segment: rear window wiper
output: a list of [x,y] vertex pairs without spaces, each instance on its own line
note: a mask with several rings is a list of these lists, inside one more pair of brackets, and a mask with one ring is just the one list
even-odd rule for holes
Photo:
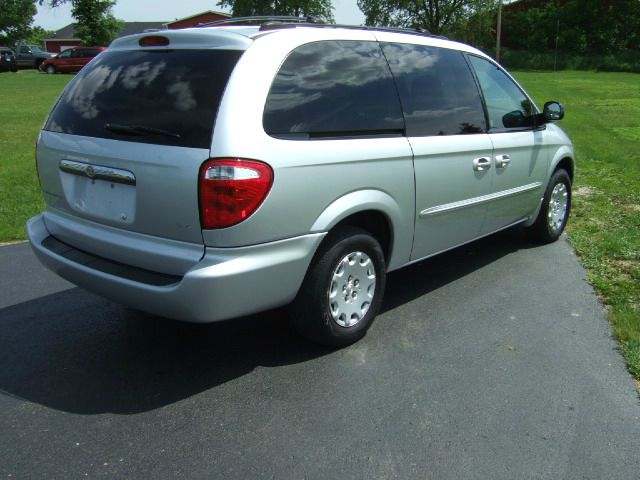
[[106,123],[104,126],[105,129],[120,134],[138,136],[157,135],[175,138],[181,138],[180,134],[157,128],[140,125],[126,125],[111,123]]

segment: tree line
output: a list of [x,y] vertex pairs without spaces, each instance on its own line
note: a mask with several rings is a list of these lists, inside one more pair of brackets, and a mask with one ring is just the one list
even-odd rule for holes
[[[623,55],[628,51],[640,52],[640,0],[506,0],[500,6],[501,0],[357,0],[357,5],[364,15],[366,25],[385,27],[403,27],[423,30],[474,45],[488,52],[493,50],[496,40],[496,22],[499,5],[502,10],[502,39],[505,46],[516,51],[542,52],[559,50],[565,54],[586,55]],[[85,44],[108,45],[122,27],[111,11],[117,0],[0,0],[0,43],[10,43],[47,32],[32,26],[37,4],[54,7],[70,2],[73,17],[76,21],[76,34]],[[332,0],[218,0],[215,6],[231,10],[233,16],[276,15],[310,16],[329,23],[334,23]]]
[[66,3],[71,3],[71,13],[75,20],[75,32],[85,45],[108,45],[117,35],[123,22],[115,18],[112,12],[112,7],[116,4],[116,0],[0,0],[0,45],[13,45],[20,41],[28,43],[41,43],[42,39],[52,35],[54,31],[48,31],[38,26],[33,26],[34,16],[37,12],[37,5],[44,5],[54,8]]

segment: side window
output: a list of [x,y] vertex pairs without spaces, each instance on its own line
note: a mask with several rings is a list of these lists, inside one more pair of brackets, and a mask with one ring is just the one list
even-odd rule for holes
[[90,49],[82,49],[75,51],[77,52],[75,56],[76,56],[80,58],[90,58],[95,57],[98,53],[98,51]]
[[59,58],[70,58],[72,51],[70,50],[66,50],[59,54]]
[[486,123],[481,98],[471,71],[461,52],[431,46],[388,43],[384,43],[382,47],[396,81],[406,120],[408,136],[424,136],[478,133],[486,131]]
[[293,50],[285,60],[274,80],[267,98],[263,118],[264,129],[269,135],[303,139],[325,137],[387,134],[403,134],[404,122],[398,98],[389,68],[376,42],[350,41],[321,41],[303,45]]
[[469,58],[476,73],[483,92],[488,112],[491,129],[519,129],[533,127],[536,113],[535,107],[532,103],[520,89],[507,75],[504,71],[488,60],[470,55]]

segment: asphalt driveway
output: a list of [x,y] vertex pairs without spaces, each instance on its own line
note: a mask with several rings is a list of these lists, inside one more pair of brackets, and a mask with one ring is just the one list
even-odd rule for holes
[[88,478],[361,479],[523,479],[640,479],[640,401],[610,333],[606,318],[571,248],[564,240],[539,248],[527,243],[518,230],[511,230],[391,274],[383,311],[363,341],[339,351],[309,345],[289,328],[281,310],[207,326],[181,324],[128,309],[70,285],[41,267],[26,244],[0,247],[0,478]]

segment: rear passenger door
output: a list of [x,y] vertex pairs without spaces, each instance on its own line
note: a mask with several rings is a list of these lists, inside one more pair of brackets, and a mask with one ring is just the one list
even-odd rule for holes
[[492,192],[492,197],[486,221],[483,227],[483,233],[489,233],[527,218],[536,209],[543,192],[545,178],[548,167],[548,153],[544,145],[545,127],[536,125],[536,118],[537,111],[532,101],[501,68],[489,60],[473,55],[469,55],[470,62],[476,74],[482,90],[487,109],[489,122],[489,133],[494,149],[493,162],[495,171]]
[[458,51],[433,46],[399,43],[382,43],[382,47],[396,81],[406,121],[406,130],[414,155],[416,198],[415,231],[412,260],[428,256],[472,240],[479,236],[488,208],[487,198],[491,192],[492,172],[492,144],[486,132],[486,122],[480,95],[472,73],[462,53]]

